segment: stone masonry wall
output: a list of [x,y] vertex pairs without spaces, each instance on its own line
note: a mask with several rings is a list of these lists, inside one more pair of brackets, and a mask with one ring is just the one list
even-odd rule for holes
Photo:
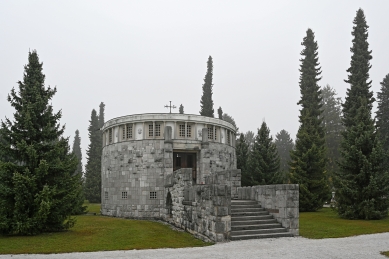
[[229,241],[231,229],[231,192],[237,193],[238,184],[240,187],[240,170],[233,170],[222,172],[218,172],[206,177],[206,184],[198,185],[192,185],[190,169],[180,169],[173,173],[172,185],[168,189],[171,195],[173,204],[172,209],[172,218],[166,217],[166,220],[204,240],[211,240],[215,242]]
[[[164,152],[164,140],[143,140],[136,141],[117,143],[103,147],[102,162],[102,214],[110,216],[133,218],[159,218],[161,210],[164,210],[164,173],[166,165],[172,165],[172,153]],[[150,199],[150,192],[156,192],[156,199]],[[127,198],[122,198],[122,192],[127,192]]]
[[282,226],[286,228],[295,235],[299,235],[299,186],[296,184],[282,184],[278,185],[263,185],[248,187],[238,187],[238,198],[245,200],[255,200],[259,202],[262,207],[269,211]]

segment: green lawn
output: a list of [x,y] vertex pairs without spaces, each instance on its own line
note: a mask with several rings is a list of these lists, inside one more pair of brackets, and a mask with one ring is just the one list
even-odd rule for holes
[[[71,230],[63,232],[41,234],[37,236],[16,236],[8,237],[0,236],[0,254],[42,253],[89,252],[87,251],[119,250],[161,248],[171,248],[188,247],[205,246],[210,244],[197,239],[188,233],[172,230],[169,226],[156,222],[141,220],[133,220],[100,216],[87,215],[77,216],[77,223]],[[94,204],[87,204],[89,208],[89,212],[94,212],[99,213],[101,206]]]
[[84,204],[85,205],[87,206],[87,212],[88,214],[92,214],[95,213],[97,215],[101,214],[100,213],[101,204],[100,206],[100,204],[92,203],[87,202],[89,201],[85,201]]
[[338,217],[337,213],[330,208],[324,208],[316,212],[300,212],[300,227],[299,232],[301,236],[314,239],[346,237],[357,235],[389,232],[389,217],[381,220],[352,220],[342,219]]
[[385,257],[389,257],[389,251],[385,251],[387,252],[381,252],[381,254],[387,256]]

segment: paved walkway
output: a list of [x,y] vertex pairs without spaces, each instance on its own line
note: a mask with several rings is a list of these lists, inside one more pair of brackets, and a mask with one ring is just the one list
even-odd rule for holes
[[43,255],[0,255],[0,259],[6,258],[21,259],[75,259],[81,258],[92,259],[115,258],[123,259],[128,258],[134,259],[157,258],[159,259],[172,258],[192,259],[197,258],[222,259],[229,258],[234,259],[245,258],[284,258],[293,259],[312,258],[335,259],[335,258],[344,259],[350,258],[355,259],[372,259],[379,258],[383,259],[388,258],[380,254],[381,251],[389,251],[389,233],[384,233],[380,234],[364,235],[359,236],[344,238],[313,240],[300,237],[238,241],[217,244],[209,247],[172,249],[161,249],[137,250],[84,253],[57,254]]

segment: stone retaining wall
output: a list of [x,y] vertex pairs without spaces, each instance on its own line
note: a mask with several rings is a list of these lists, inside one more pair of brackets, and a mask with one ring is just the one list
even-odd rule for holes
[[171,216],[164,219],[178,227],[183,229],[204,240],[210,240],[216,242],[226,241],[230,239],[231,225],[231,192],[237,194],[238,184],[240,187],[240,170],[232,170],[214,173],[205,179],[206,184],[198,185],[192,185],[191,176],[191,169],[180,169],[173,173],[172,185],[168,189],[172,198],[172,211]]
[[238,192],[238,199],[247,200],[255,200],[259,202],[262,207],[269,211],[282,226],[286,228],[295,235],[299,235],[299,186],[296,184],[282,184],[278,185],[263,185],[248,187],[241,187],[237,188]]

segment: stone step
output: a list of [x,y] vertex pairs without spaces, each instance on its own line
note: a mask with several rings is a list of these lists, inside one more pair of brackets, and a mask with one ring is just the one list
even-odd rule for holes
[[288,237],[293,237],[293,235],[289,232],[285,232],[283,233],[275,233],[261,234],[243,235],[231,236],[231,240],[240,240],[253,239],[270,238]]
[[286,228],[282,228],[282,227],[280,228],[260,229],[247,230],[243,230],[231,231],[231,236],[246,235],[262,234],[275,233],[283,233],[288,232]]
[[245,230],[263,229],[280,228],[282,227],[280,223],[271,223],[267,224],[263,224],[245,225],[240,225],[236,226],[233,224],[232,223],[231,229],[232,231]]
[[237,216],[255,216],[268,215],[270,214],[266,211],[260,211],[248,212],[242,211],[240,212],[231,212],[231,215],[232,217]]
[[233,222],[233,226],[247,225],[264,224],[277,223],[277,221],[273,218],[269,219],[259,220],[236,221]]
[[253,204],[249,205],[231,205],[231,208],[234,209],[238,209],[251,208],[264,209],[258,204]]
[[231,219],[232,222],[239,221],[247,221],[258,220],[269,219],[273,219],[272,215],[257,215],[253,216],[232,216]]
[[231,205],[257,205],[258,203],[257,201],[247,200],[231,200]]
[[261,211],[265,211],[265,209],[263,208],[237,208],[231,207],[231,211],[232,213],[235,212],[251,212],[255,211],[256,212]]

